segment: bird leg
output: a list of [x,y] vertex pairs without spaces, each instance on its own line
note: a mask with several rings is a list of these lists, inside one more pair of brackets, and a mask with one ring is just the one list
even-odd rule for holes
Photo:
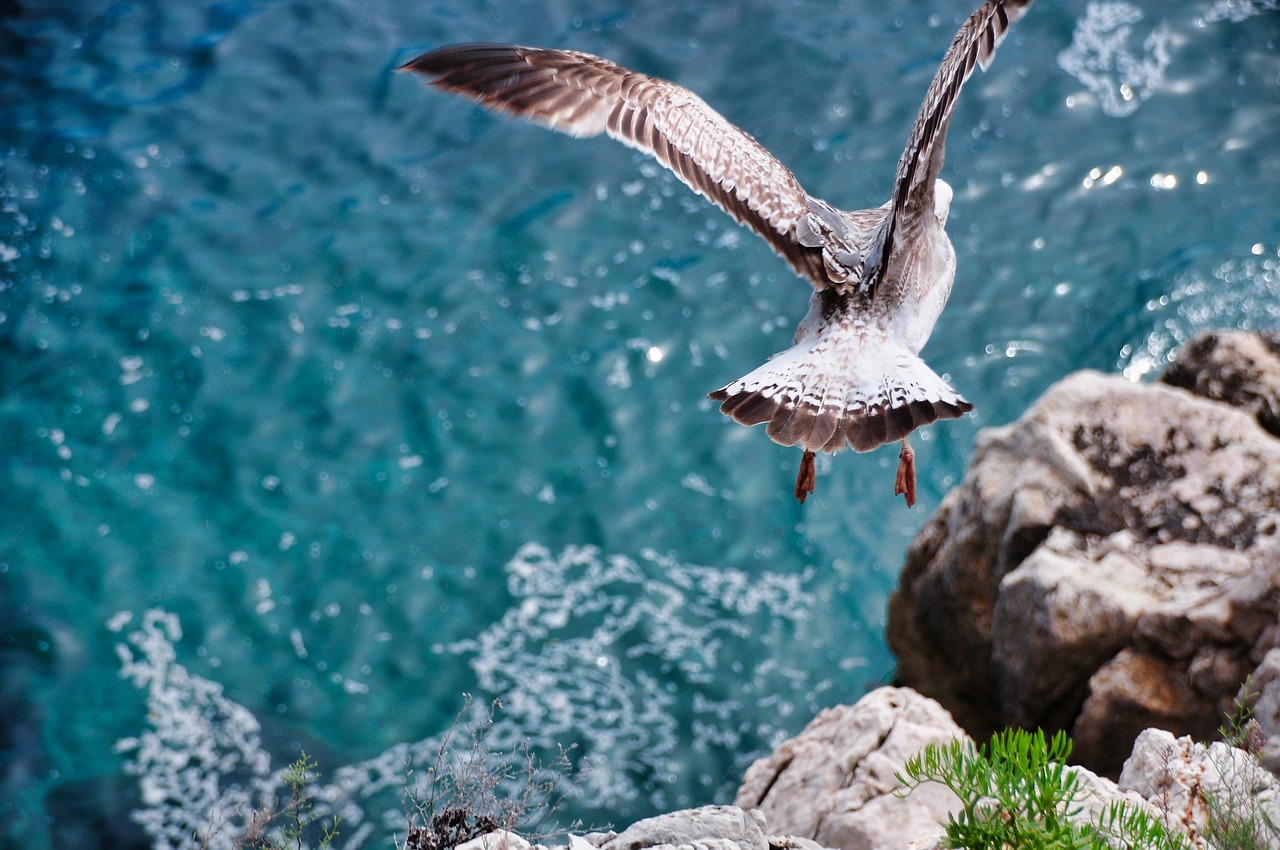
[[814,491],[816,478],[814,463],[814,452],[805,450],[803,454],[801,463],[796,482],[794,494],[796,499],[803,505],[807,496]]
[[[899,464],[894,489],[895,495],[904,495],[908,507],[914,506],[916,498],[916,480],[914,452],[908,443],[906,438],[903,438]],[[799,484],[797,484],[797,496],[799,493]]]

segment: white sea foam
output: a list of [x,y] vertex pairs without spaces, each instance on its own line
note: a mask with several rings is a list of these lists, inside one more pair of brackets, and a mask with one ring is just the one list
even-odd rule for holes
[[1077,22],[1071,46],[1059,54],[1058,61],[1061,68],[1081,81],[1097,99],[1106,115],[1123,116],[1133,113],[1161,82],[1170,61],[1170,49],[1173,33],[1163,25],[1155,27],[1138,44],[1134,26],[1144,18],[1139,7],[1123,0],[1096,0],[1087,5],[1085,16]]
[[[808,616],[815,599],[804,588],[811,575],[752,574],[739,570],[688,565],[651,550],[637,558],[604,555],[595,547],[570,547],[557,554],[538,544],[525,544],[505,567],[512,604],[500,619],[474,637],[437,648],[437,652],[470,656],[474,716],[460,718],[464,727],[488,726],[484,745],[495,753],[518,753],[526,742],[533,752],[553,756],[561,745],[576,744],[589,754],[591,769],[578,790],[600,811],[646,793],[655,808],[687,801],[666,798],[662,780],[678,770],[680,742],[691,738],[694,753],[716,753],[739,774],[752,752],[742,752],[744,733],[767,746],[782,734],[782,728],[744,726],[743,715],[786,717],[790,694],[820,691],[823,685],[778,661],[769,646]],[[244,814],[281,789],[280,769],[273,771],[253,713],[225,697],[219,684],[191,674],[176,658],[181,626],[176,615],[152,609],[118,647],[123,675],[147,691],[147,731],[116,744],[129,758],[126,769],[142,783],[143,807],[134,814],[160,850],[183,846],[193,831],[220,828],[208,845],[216,850],[227,847]],[[430,766],[437,761],[447,731],[426,739],[395,745],[374,758],[348,766],[323,765],[333,781],[312,788],[321,815],[342,815],[345,848],[361,846],[380,830],[405,829],[402,795],[407,765]],[[741,672],[741,687],[729,696],[716,688],[731,673],[718,669],[723,659],[754,658],[762,663]],[[503,706],[490,726],[484,715],[494,698]],[[291,633],[289,650],[298,654],[302,635]],[[129,621],[119,614],[111,623],[121,629]]]
[[[153,609],[145,612],[138,628],[127,635],[127,643],[116,644],[122,675],[147,693],[147,718],[150,728],[135,738],[122,739],[116,743],[116,751],[129,754],[124,770],[138,777],[143,805],[133,816],[151,838],[155,850],[174,850],[191,847],[193,835],[209,835],[209,850],[228,850],[234,846],[232,826],[278,784],[270,774],[270,759],[261,746],[259,722],[247,709],[224,696],[221,685],[191,674],[176,662],[175,642],[181,638],[181,626],[175,614]],[[123,613],[112,618],[111,624],[123,625]]]
[[1263,12],[1280,10],[1280,0],[1217,0],[1204,18],[1206,22],[1213,22],[1227,20],[1236,23]]

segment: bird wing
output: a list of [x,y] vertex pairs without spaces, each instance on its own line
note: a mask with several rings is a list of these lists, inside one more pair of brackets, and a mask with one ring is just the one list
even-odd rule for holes
[[730,123],[693,93],[673,83],[635,72],[593,55],[572,51],[499,44],[464,44],[441,48],[421,55],[398,69],[423,74],[435,88],[468,96],[493,109],[518,116],[579,138],[603,133],[649,155],[672,171],[680,180],[757,233],[800,274],[822,289],[830,285],[823,266],[821,236],[808,227],[798,234],[797,224],[808,219],[813,202],[790,171],[747,133]]
[[914,125],[906,147],[899,161],[883,245],[890,256],[921,230],[924,217],[934,215],[934,186],[945,157],[945,139],[955,104],[962,87],[977,65],[986,70],[1010,26],[1023,15],[1033,0],[987,0],[960,28],[929,88]]

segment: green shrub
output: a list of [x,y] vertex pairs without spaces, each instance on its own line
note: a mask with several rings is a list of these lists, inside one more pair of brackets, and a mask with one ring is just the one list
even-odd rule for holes
[[327,850],[338,835],[341,818],[335,817],[326,820],[316,813],[313,796],[308,789],[318,777],[317,764],[304,752],[280,776],[290,790],[290,798],[279,808],[264,808],[251,813],[244,835],[235,842],[235,847],[253,850],[308,850],[307,838],[315,838],[317,850]]
[[949,817],[945,835],[946,847],[974,850],[1107,850],[1117,847],[1129,850],[1192,850],[1188,840],[1143,810],[1116,803],[1106,809],[1096,822],[1080,822],[1080,778],[1065,765],[1073,746],[1067,734],[1060,732],[1047,739],[1043,732],[1012,729],[996,733],[987,744],[976,747],[968,741],[957,740],[945,745],[930,745],[908,761],[897,778],[909,792],[924,782],[938,782],[949,788],[961,801],[961,810]]

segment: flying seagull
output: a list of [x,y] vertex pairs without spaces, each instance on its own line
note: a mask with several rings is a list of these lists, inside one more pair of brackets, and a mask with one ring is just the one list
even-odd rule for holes
[[756,141],[685,88],[581,52],[501,44],[466,44],[444,47],[419,56],[398,69],[424,75],[432,85],[576,137],[605,134],[655,158],[689,186],[761,236],[814,290],[792,345],[750,373],[709,394],[723,412],[745,426],[765,423],[774,442],[804,449],[794,494],[801,503],[815,487],[814,452],[865,451],[894,441],[902,442],[894,492],[914,505],[916,488],[914,454],[906,439],[915,428],[964,415],[973,407],[918,357],[950,293],[956,268],[955,253],[944,229],[953,190],[937,176],[943,164],[945,138],[960,89],[977,64],[986,69],[1010,25],[1025,13],[1032,0],[986,0],[960,28],[929,88],[900,159],[890,200],[873,209],[845,212],[807,193],[789,170]]

